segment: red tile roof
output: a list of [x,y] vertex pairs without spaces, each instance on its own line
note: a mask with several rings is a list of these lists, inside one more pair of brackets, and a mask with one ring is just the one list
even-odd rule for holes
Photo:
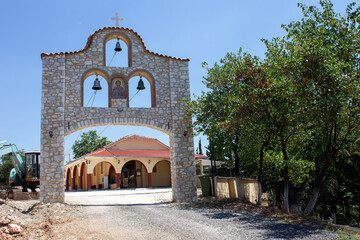
[[145,44],[143,40],[139,34],[133,30],[128,28],[112,27],[105,27],[96,31],[92,34],[89,37],[85,47],[83,49],[76,51],[67,52],[53,53],[41,53],[41,58],[48,56],[64,54],[73,54],[82,52],[88,49],[90,46],[93,40],[93,37],[99,32],[108,29],[123,30],[131,32],[135,34],[141,41],[144,47],[145,51],[153,55],[162,57],[169,58],[182,61],[190,61],[189,59],[185,59],[173,57],[152,52],[147,49]]
[[[135,157],[154,158],[170,158],[170,151],[168,150],[113,150],[103,148],[88,154],[85,156],[94,157]],[[207,158],[207,156],[196,154],[195,155],[195,159]]]
[[170,149],[167,145],[161,142],[155,138],[152,138],[139,135],[135,134],[131,134],[119,139],[118,140],[113,142],[109,144],[104,146],[105,149],[111,148],[113,146],[122,141],[132,140],[141,141],[153,141],[161,145],[167,149]]

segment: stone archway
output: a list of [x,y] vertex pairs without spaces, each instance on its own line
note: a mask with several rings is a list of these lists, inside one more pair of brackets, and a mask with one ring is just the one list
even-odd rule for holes
[[[179,202],[197,200],[196,189],[193,138],[191,134],[191,119],[185,116],[184,101],[190,98],[188,63],[189,59],[182,59],[166,56],[151,52],[147,49],[141,37],[132,30],[124,28],[104,28],[97,31],[90,36],[85,48],[80,51],[50,54],[45,53],[41,55],[43,64],[42,85],[41,132],[41,201],[48,202],[64,202],[64,136],[86,127],[104,125],[130,125],[145,126],[157,129],[168,134],[170,139],[171,165],[171,176],[173,195],[173,200]],[[138,71],[146,72],[151,77],[152,85],[152,98],[154,102],[151,108],[128,108],[128,96],[113,97],[109,95],[109,107],[97,108],[83,107],[82,100],[83,77],[92,74],[95,70],[110,82],[111,76],[123,76],[124,81],[129,79],[132,75]],[[104,45],[109,39],[120,37],[128,45],[129,53],[129,67],[106,67],[104,60]]]

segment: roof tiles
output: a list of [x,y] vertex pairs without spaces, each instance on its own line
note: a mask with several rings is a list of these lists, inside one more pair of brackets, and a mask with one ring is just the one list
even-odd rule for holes
[[88,49],[90,46],[93,40],[94,35],[101,31],[108,29],[112,29],[123,30],[129,31],[135,34],[141,41],[144,47],[145,51],[149,53],[150,54],[161,57],[169,58],[182,61],[189,61],[191,60],[187,58],[187,59],[178,58],[165,55],[156,53],[148,50],[143,40],[139,34],[133,30],[128,28],[112,27],[105,27],[96,31],[92,34],[90,35],[86,44],[84,48],[80,50],[76,51],[67,52],[53,53],[41,53],[41,58],[43,57],[57,55],[66,54],[64,55],[71,54],[80,53]]

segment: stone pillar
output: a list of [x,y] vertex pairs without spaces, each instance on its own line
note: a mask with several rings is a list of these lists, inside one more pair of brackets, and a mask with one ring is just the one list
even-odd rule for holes
[[120,173],[116,173],[116,178],[117,188],[120,188]]
[[184,109],[185,103],[181,100],[188,100],[190,97],[190,91],[188,69],[188,62],[176,63],[172,60],[169,60],[170,78],[170,100],[172,115],[172,135],[170,136],[171,168],[172,184],[173,200],[177,202],[186,202],[197,201],[196,172],[195,163],[194,148],[191,125],[191,118],[188,118]]
[[43,58],[42,86],[41,121],[41,139],[40,184],[40,200],[44,202],[64,202],[64,117],[65,87],[65,54]]
[[87,174],[87,189],[90,190],[91,190],[91,175],[93,174]]
[[152,186],[151,177],[151,173],[148,173],[148,188],[151,188]]

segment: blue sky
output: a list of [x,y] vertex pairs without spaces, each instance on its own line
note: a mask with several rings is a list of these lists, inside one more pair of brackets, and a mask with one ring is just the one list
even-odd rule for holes
[[[116,26],[110,18],[117,12],[124,19],[119,26],[133,29],[142,37],[148,49],[154,52],[175,57],[189,58],[191,93],[197,95],[206,90],[202,83],[202,77],[207,74],[200,64],[205,61],[211,66],[228,52],[237,52],[240,47],[245,51],[263,58],[265,50],[264,44],[259,40],[263,38],[268,39],[285,35],[280,25],[301,19],[302,15],[296,0],[255,0],[251,1],[239,0],[228,1],[194,0],[171,1],[167,0],[109,0],[105,1],[85,0],[68,0],[56,1],[40,0],[32,1],[18,0],[16,1],[2,1],[0,11],[0,70],[1,91],[0,96],[1,109],[0,114],[0,141],[6,140],[27,151],[40,149],[41,78],[42,65],[40,55],[43,51],[52,53],[79,50],[84,47],[90,34],[103,27]],[[136,127],[114,126],[108,128],[102,127],[96,128],[97,132],[113,141],[128,134],[135,133],[157,138],[168,145],[168,138],[165,134],[148,128]],[[78,132],[66,137],[66,161],[71,153],[69,149],[80,133]],[[346,0],[332,1],[337,12],[344,13],[348,3],[353,2]],[[317,5],[317,1],[300,1],[309,5]],[[202,137],[203,146],[207,144],[206,137]],[[136,97],[140,102],[142,97],[140,93]],[[195,146],[200,138],[195,137]]]

